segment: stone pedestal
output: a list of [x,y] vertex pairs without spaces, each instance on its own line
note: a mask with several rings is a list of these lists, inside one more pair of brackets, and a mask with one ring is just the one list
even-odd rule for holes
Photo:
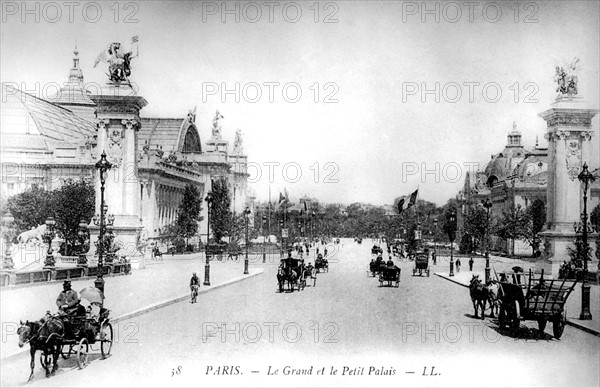
[[[545,273],[551,272],[553,276],[557,276],[559,267],[562,262],[570,258],[566,247],[575,247],[574,242],[576,235],[574,231],[574,223],[580,222],[583,209],[583,187],[577,177],[581,170],[584,162],[590,163],[592,156],[591,140],[596,135],[591,125],[592,118],[597,114],[599,110],[587,108],[584,99],[578,96],[570,96],[560,95],[549,109],[539,114],[547,123],[548,157],[547,210],[547,230],[539,234],[543,241],[544,253],[538,267],[545,269]],[[590,240],[591,247],[594,241]]]
[[[91,97],[97,105],[98,145],[96,155],[98,159],[102,152],[106,153],[108,161],[113,164],[106,178],[104,199],[108,209],[108,214],[113,214],[115,218],[113,229],[115,236],[115,241],[121,248],[117,255],[128,257],[133,268],[140,269],[145,267],[145,256],[139,249],[142,227],[140,211],[141,188],[138,176],[138,133],[141,123],[139,112],[148,102],[142,97],[137,95],[129,84],[108,84],[100,89],[100,93]],[[98,240],[99,227],[92,224],[89,228],[91,236],[91,247],[88,257],[93,256],[96,250],[94,243]],[[100,191],[100,180],[97,175],[95,180],[96,196],[95,213],[100,215],[101,198]]]

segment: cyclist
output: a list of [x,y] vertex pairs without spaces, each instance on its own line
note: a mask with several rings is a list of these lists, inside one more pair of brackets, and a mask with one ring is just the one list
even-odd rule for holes
[[199,279],[196,273],[194,272],[192,276],[190,281],[191,299],[191,303],[196,303],[197,299],[198,291],[200,283]]

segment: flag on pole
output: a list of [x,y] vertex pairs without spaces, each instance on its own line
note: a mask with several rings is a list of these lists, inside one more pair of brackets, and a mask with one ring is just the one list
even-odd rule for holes
[[405,196],[401,197],[399,201],[398,202],[398,214],[400,214],[405,210],[409,209],[411,207],[416,204],[416,202],[418,194],[418,189],[417,189],[407,197]]

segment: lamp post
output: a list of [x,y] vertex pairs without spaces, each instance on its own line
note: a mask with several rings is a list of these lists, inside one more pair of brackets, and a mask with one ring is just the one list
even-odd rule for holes
[[89,249],[89,245],[90,233],[86,221],[82,219],[80,222],[79,227],[78,235],[79,253],[77,266],[82,267],[87,267],[87,261],[86,254]]
[[488,196],[485,201],[482,200],[483,207],[486,209],[486,222],[485,253],[485,284],[488,284],[490,280],[489,254],[489,225],[490,211],[493,204]]
[[54,226],[56,222],[53,217],[48,217],[45,223],[46,225],[46,231],[43,238],[48,245],[47,253],[44,264],[44,268],[53,269],[55,266],[55,260],[53,255],[52,242],[55,235]]
[[451,245],[450,254],[451,252],[450,269],[449,276],[452,277],[454,276],[454,272],[453,249],[453,245],[456,234],[456,213],[453,209],[450,213],[449,218],[449,223],[450,223],[449,227],[447,231],[449,239],[450,239]]
[[[263,242],[263,263],[266,263],[266,244],[267,240],[265,239]],[[267,220],[267,218],[263,213],[262,220],[262,225],[263,235],[264,233],[264,228],[266,224]]]
[[2,217],[3,230],[5,239],[5,250],[4,257],[2,265],[3,269],[7,269],[10,270],[14,269],[14,262],[12,258],[10,249],[11,245],[11,231],[12,223],[14,222],[14,218],[10,212],[9,212]]
[[437,235],[438,219],[434,217],[433,222],[435,231],[434,234],[434,261],[434,265],[436,264],[437,256]]
[[244,269],[244,273],[245,275],[249,274],[248,267],[248,244],[249,246],[248,232],[249,216],[251,212],[249,208],[248,207],[244,210],[245,224],[245,229],[246,233],[245,238],[245,252]]
[[283,258],[284,256],[284,241],[285,243],[283,230],[284,228],[284,221],[282,218],[280,221],[281,236],[281,244],[280,257]]
[[210,223],[211,205],[213,201],[212,194],[211,192],[208,192],[205,200],[207,204],[207,241],[205,251],[206,260],[205,263],[205,277],[203,285],[210,286],[210,243],[209,245],[210,239]]
[[587,281],[588,269],[588,256],[589,248],[587,239],[588,237],[588,228],[587,199],[587,192],[589,188],[589,184],[595,180],[594,176],[588,171],[587,163],[583,163],[582,170],[578,176],[578,179],[584,184],[583,193],[583,212],[581,215],[583,225],[582,226],[582,233],[584,269],[582,287],[582,307],[580,315],[580,320],[591,320],[592,316],[590,310],[590,286]]
[[101,186],[100,209],[100,214],[99,219],[97,215],[93,217],[94,224],[99,225],[99,235],[97,243],[98,256],[97,277],[94,283],[96,288],[104,292],[103,267],[103,260],[107,243],[105,237],[107,223],[112,226],[114,220],[114,216],[109,216],[108,223],[106,219],[108,208],[104,201],[105,185],[107,177],[107,171],[112,168],[112,164],[107,160],[105,151],[102,152],[100,160],[95,164],[95,168],[99,170],[99,174]]

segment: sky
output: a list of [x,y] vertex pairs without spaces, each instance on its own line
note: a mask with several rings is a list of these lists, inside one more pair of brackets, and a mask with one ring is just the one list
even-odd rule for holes
[[[575,56],[581,59],[577,68],[580,92],[589,107],[599,108],[600,9],[597,1],[541,2],[421,2],[399,1],[271,2],[75,2],[70,7],[61,2],[47,3],[2,1],[0,79],[17,84],[23,89],[45,98],[67,79],[76,44],[86,84],[106,83],[106,65],[92,66],[98,54],[113,41],[127,45],[133,35],[139,36],[138,57],[133,59],[131,80],[149,103],[140,113],[145,117],[184,117],[189,110],[197,107],[196,121],[203,143],[210,137],[212,119],[217,108],[223,116],[223,135],[232,143],[236,129],[242,130],[252,184],[259,201],[268,199],[269,185],[274,199],[285,188],[293,201],[306,194],[323,202],[389,204],[397,197],[419,189],[420,198],[442,205],[462,188],[466,171],[484,167],[491,155],[502,150],[515,121],[526,148],[533,148],[537,137],[544,147],[545,122],[537,115],[548,109],[556,96],[555,65],[567,66]],[[593,141],[597,156],[600,145],[597,117],[592,121],[597,135]]]

